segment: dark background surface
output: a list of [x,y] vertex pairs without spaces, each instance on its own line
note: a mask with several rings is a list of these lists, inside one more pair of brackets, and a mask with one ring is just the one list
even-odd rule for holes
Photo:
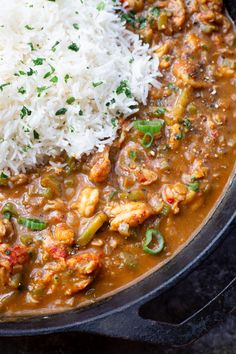
[[[0,338],[0,354],[44,354],[59,353],[63,354],[72,353],[92,354],[96,353],[123,354],[155,354],[232,354],[236,353],[236,308],[225,319],[203,336],[187,346],[175,348],[155,346],[148,344],[127,341],[86,334],[74,333],[63,333],[44,336],[9,338]],[[211,256],[199,267],[185,279],[163,296],[156,300],[156,304],[151,305],[151,311],[147,307],[147,313],[153,311],[156,305],[157,313],[161,313],[161,318],[165,317],[174,322],[184,318],[194,310],[198,309],[205,304],[226,286],[236,275],[236,244],[235,240],[236,234],[236,229],[225,240]],[[226,3],[231,6],[236,17],[236,0],[227,0]]]
[[[31,353],[42,354],[60,353],[64,354],[73,353],[91,354],[96,353],[123,354],[127,353],[132,354],[156,353],[161,354],[232,354],[236,353],[236,309],[233,310],[228,316],[201,338],[190,344],[184,347],[172,348],[168,346],[162,347],[148,344],[116,339],[102,337],[89,334],[71,333],[63,333],[44,336],[7,338],[0,338],[0,354],[27,354]],[[146,308],[146,313],[152,313],[152,316],[161,319],[165,318],[174,323],[177,323],[186,318],[195,311],[199,309],[220,292],[236,275],[236,230],[234,230],[225,239],[210,257],[205,261],[193,272],[173,288],[163,295],[162,295]]]

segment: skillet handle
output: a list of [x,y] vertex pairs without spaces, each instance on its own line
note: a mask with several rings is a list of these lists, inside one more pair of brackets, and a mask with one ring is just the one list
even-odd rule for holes
[[170,324],[142,318],[139,313],[140,304],[136,304],[127,309],[115,313],[80,326],[73,329],[77,330],[119,338],[147,342],[147,343],[178,346],[187,344],[203,335],[219,322],[223,320],[236,306],[236,277],[219,294],[194,314],[179,324]]

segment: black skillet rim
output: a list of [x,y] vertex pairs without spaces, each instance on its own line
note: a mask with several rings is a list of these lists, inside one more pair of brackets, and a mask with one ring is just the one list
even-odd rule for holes
[[[50,315],[43,315],[30,317],[8,318],[0,318],[0,336],[11,336],[34,335],[45,334],[75,330],[82,330],[83,324],[88,323],[124,310],[135,304],[142,304],[159,295],[172,286],[194,269],[203,259],[207,257],[227,234],[230,229],[236,220],[236,176],[234,176],[228,184],[226,191],[213,213],[201,230],[197,234],[188,244],[167,263],[135,284],[126,288],[110,297],[83,308],[74,309],[59,313]],[[225,0],[224,2],[232,16],[236,16],[236,6],[233,0]]]

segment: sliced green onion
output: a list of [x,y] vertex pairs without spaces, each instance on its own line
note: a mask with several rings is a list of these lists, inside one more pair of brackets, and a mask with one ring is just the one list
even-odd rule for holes
[[154,137],[152,133],[147,132],[147,134],[146,132],[142,140],[141,141],[142,146],[145,148],[150,148],[152,146],[154,139]]
[[[150,229],[146,231],[146,236],[143,244],[143,248],[144,252],[149,253],[147,254],[155,255],[159,253],[163,250],[165,244],[164,239],[160,231],[154,229]],[[152,248],[149,247],[150,244],[153,240],[154,237],[158,243]]]
[[5,215],[5,214],[9,214],[10,212],[11,216],[12,216],[12,215],[17,217],[18,215],[18,213],[14,205],[15,204],[13,204],[9,202],[7,203],[3,206],[3,207],[1,211],[1,213]]
[[47,228],[47,223],[43,221],[37,219],[33,219],[22,217],[18,218],[18,220],[19,224],[24,226],[34,231],[39,231],[43,230]]
[[136,120],[134,123],[134,127],[141,132],[145,133],[149,133],[153,135],[160,132],[161,129],[164,124],[164,121],[160,119],[155,119],[150,121],[148,120]]

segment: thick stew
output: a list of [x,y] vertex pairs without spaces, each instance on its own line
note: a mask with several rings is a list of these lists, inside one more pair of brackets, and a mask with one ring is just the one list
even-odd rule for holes
[[[126,11],[120,16],[129,29],[139,34],[144,41],[149,43],[159,61],[162,77],[158,78],[161,86],[150,90],[148,105],[140,108],[139,113],[126,120],[121,117],[119,135],[112,146],[107,146],[103,152],[96,152],[77,161],[64,155],[31,172],[10,177],[2,173],[0,179],[0,198],[1,208],[0,231],[0,302],[2,312],[21,313],[68,308],[90,301],[124,285],[172,256],[190,237],[211,211],[222,192],[234,168],[236,148],[236,39],[232,24],[225,14],[221,0],[128,0],[124,4]],[[129,84],[123,81],[116,92],[129,95]]]

